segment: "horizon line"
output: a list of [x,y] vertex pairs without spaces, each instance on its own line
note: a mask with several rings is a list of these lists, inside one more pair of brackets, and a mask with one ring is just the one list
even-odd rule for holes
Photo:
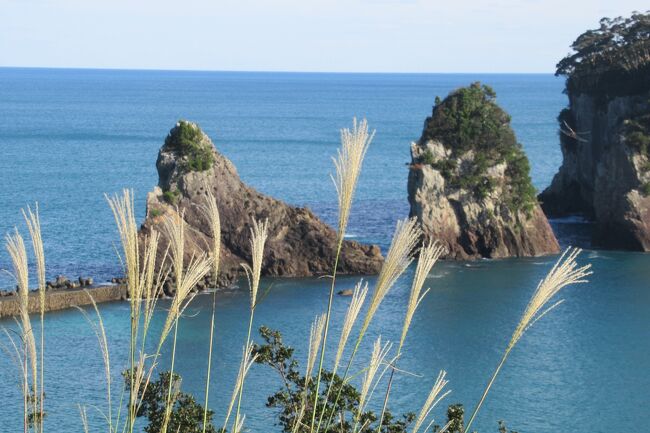
[[479,75],[554,75],[554,72],[519,72],[515,71],[505,72],[456,71],[452,72],[426,72],[404,71],[323,71],[301,70],[250,70],[228,69],[184,69],[162,68],[134,68],[112,67],[80,67],[72,66],[68,67],[58,66],[28,66],[0,65],[0,69],[22,69],[45,70],[76,70],[99,71],[121,71],[144,72],[182,72],[213,73],[267,73],[290,74],[339,74],[396,75],[400,74],[405,75],[470,75],[474,74]]

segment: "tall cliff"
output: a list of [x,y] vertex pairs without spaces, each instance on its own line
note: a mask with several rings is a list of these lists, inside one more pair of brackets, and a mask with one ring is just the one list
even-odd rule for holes
[[411,145],[411,161],[408,180],[408,193],[411,216],[417,217],[427,238],[441,241],[447,247],[448,257],[457,259],[496,258],[515,256],[535,256],[559,252],[559,247],[551,228],[535,197],[535,191],[530,181],[528,161],[510,126],[510,116],[495,103],[496,95],[491,88],[475,83],[450,93],[443,101],[437,99],[431,116],[426,119],[422,135],[418,142]]
[[599,29],[589,31],[580,36],[572,46],[575,52],[558,63],[557,75],[567,76],[566,89],[570,105],[558,115],[563,163],[551,184],[539,197],[545,212],[551,216],[581,214],[594,222],[593,245],[601,247],[645,251],[650,250],[650,43],[650,15],[637,14],[629,18],[603,19]]
[[[209,137],[194,123],[180,121],[170,132],[159,152],[156,164],[159,176],[159,185],[147,196],[147,216],[142,228],[143,234],[163,223],[166,213],[171,212],[177,206],[183,211],[188,228],[186,232],[186,253],[189,257],[193,254],[209,248],[211,236],[208,222],[201,210],[205,203],[207,190],[212,191],[219,208],[222,230],[220,278],[216,285],[223,286],[231,283],[241,271],[241,263],[250,262],[250,227],[253,218],[269,220],[269,235],[261,272],[266,276],[300,277],[332,273],[336,243],[336,232],[306,208],[294,207],[259,192],[243,183],[231,161],[217,151]],[[374,274],[379,271],[382,261],[379,247],[345,240],[339,265],[339,272],[345,274]]]

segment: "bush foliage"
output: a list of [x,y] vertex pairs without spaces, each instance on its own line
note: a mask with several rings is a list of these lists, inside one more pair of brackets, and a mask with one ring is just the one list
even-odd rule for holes
[[186,121],[180,120],[178,124],[166,138],[165,143],[166,148],[178,151],[184,159],[184,168],[190,171],[205,171],[212,167],[214,160],[213,153],[211,147],[208,143],[203,141],[203,134],[201,130],[198,126]]
[[[338,420],[346,420],[331,426],[330,433],[371,433],[375,432],[386,433],[406,433],[408,425],[415,419],[415,413],[409,412],[396,419],[388,410],[385,415],[380,429],[378,425],[379,416],[374,411],[359,411],[360,393],[355,387],[338,375],[324,370],[321,380],[320,398],[316,413],[320,414],[323,410],[325,420],[333,416]],[[294,349],[284,344],[280,332],[263,326],[258,330],[265,344],[254,346],[254,353],[258,355],[256,362],[270,367],[277,372],[281,379],[283,387],[268,398],[267,407],[279,409],[278,420],[283,432],[292,433],[298,414],[298,410],[307,391],[307,402],[315,401],[316,381],[310,381],[305,391],[305,376],[299,372],[298,363],[294,358]],[[312,419],[314,405],[309,405],[302,418],[306,420]],[[297,429],[297,433],[308,433],[311,427],[305,424],[302,428]],[[355,419],[361,427],[354,431]],[[332,383],[330,391],[325,387]]]

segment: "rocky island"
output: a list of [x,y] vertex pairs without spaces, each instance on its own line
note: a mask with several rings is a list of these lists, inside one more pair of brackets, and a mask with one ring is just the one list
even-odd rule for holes
[[[211,191],[217,202],[220,214],[222,233],[220,275],[219,281],[206,281],[201,284],[222,287],[231,284],[241,271],[241,264],[250,261],[250,230],[252,219],[268,220],[269,234],[262,269],[263,276],[301,277],[331,274],[335,256],[336,232],[307,208],[295,207],[261,193],[242,182],[233,163],[217,151],[213,143],[197,124],[181,120],[171,130],[159,152],[156,164],[159,176],[158,186],[148,194],[146,219],[141,230],[141,236],[160,225],[168,212],[173,212],[176,207],[183,211],[186,224],[186,253],[188,257],[201,251],[208,250],[211,243],[211,233],[208,222],[201,209],[205,204],[207,190]],[[338,272],[342,274],[377,274],[383,261],[379,247],[374,245],[365,245],[352,241],[344,241]]]
[[578,37],[572,46],[574,52],[558,62],[556,75],[565,76],[569,106],[558,115],[563,162],[552,183],[539,197],[545,212],[551,216],[581,215],[594,222],[593,244],[598,247],[644,251],[650,251],[650,14],[634,14],[630,18],[602,19],[598,29],[588,31]]
[[451,93],[442,101],[437,97],[432,115],[426,119],[421,138],[411,145],[411,159],[408,181],[408,195],[410,206],[410,215],[418,218],[427,239],[440,240],[447,249],[447,257],[456,259],[495,258],[514,256],[535,256],[559,252],[559,246],[550,226],[537,201],[529,174],[529,163],[510,126],[510,116],[495,103],[496,94],[490,87],[476,83]]

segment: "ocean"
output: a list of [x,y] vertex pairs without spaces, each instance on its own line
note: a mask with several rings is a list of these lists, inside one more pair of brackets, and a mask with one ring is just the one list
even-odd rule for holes
[[[329,223],[336,221],[336,197],[329,177],[341,127],[349,126],[353,117],[365,117],[377,133],[365,160],[349,228],[350,238],[379,244],[385,252],[397,219],[408,216],[406,185],[410,142],[418,139],[436,97],[478,80],[495,88],[498,103],[512,115],[512,125],[529,158],[534,185],[540,190],[549,184],[561,161],[556,116],[567,103],[562,80],[549,74],[341,74],[88,70],[0,68],[0,231],[25,230],[20,208],[38,201],[42,219],[48,275],[90,276],[100,283],[120,274],[115,226],[104,196],[132,187],[139,219],[144,216],[146,195],[157,183],[155,159],[167,133],[179,118],[198,122],[222,153],[232,160],[243,180],[261,191],[296,205],[307,206]],[[650,421],[650,345],[650,255],[589,249],[589,225],[576,218],[551,222],[561,244],[586,247],[579,261],[593,263],[592,282],[567,289],[564,304],[535,325],[516,348],[497,381],[475,426],[482,432],[496,431],[499,419],[521,433],[638,431]],[[447,369],[451,394],[434,413],[443,424],[447,404],[462,402],[469,409],[475,404],[535,286],[553,264],[555,257],[528,259],[486,260],[471,263],[445,262],[437,264],[426,284],[431,289],[416,316],[401,365],[409,374],[398,375],[391,405],[394,413],[419,409],[438,370]],[[46,321],[46,428],[58,432],[82,431],[76,403],[104,407],[105,388],[100,352],[91,329],[77,310],[49,314]],[[318,279],[266,280],[272,289],[257,310],[255,324],[276,327],[304,360],[310,323],[327,305],[327,282]],[[246,331],[247,292],[234,290],[218,293],[215,370],[210,404],[220,420],[228,401]],[[211,296],[198,296],[180,327],[178,369],[184,378],[183,387],[202,401]],[[266,398],[282,384],[269,368],[255,365],[247,382],[243,408],[250,431],[277,432],[274,410],[265,407]],[[384,301],[364,348],[378,335],[393,340],[398,339],[409,286],[410,270]],[[19,431],[21,403],[15,368],[6,356],[0,356],[0,431]],[[113,303],[100,306],[107,327],[117,391],[128,338],[128,304]],[[335,324],[344,313],[348,298],[337,298],[334,307]],[[10,289],[14,283],[6,273],[0,271],[0,288]],[[90,425],[99,430],[102,417],[90,409]],[[0,269],[10,269],[8,254],[0,251]],[[339,287],[351,287],[357,279],[343,278]]]

